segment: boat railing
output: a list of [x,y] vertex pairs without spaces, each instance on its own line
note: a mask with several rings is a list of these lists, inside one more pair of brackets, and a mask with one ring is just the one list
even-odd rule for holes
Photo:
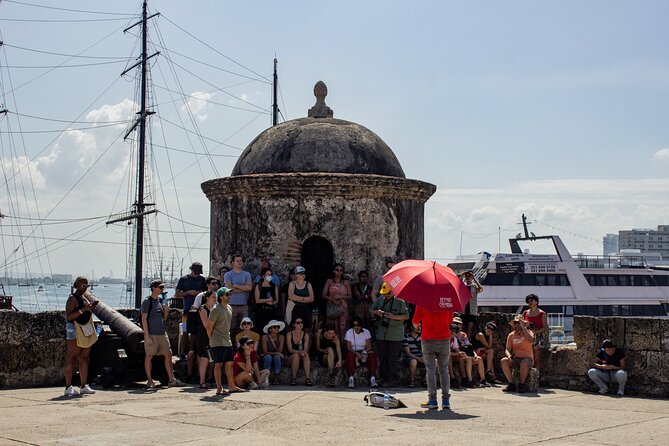
[[611,269],[624,267],[639,268],[643,268],[647,267],[646,259],[642,256],[612,256],[577,255],[573,259],[580,268],[588,268]]

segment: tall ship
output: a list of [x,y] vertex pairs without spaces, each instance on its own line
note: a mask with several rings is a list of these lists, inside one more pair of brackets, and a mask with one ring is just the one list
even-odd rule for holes
[[[472,269],[484,289],[478,296],[479,311],[492,311],[512,313],[520,313],[525,303],[525,297],[532,293],[539,296],[541,309],[548,313],[549,325],[553,334],[568,340],[572,333],[573,315],[669,317],[669,272],[666,268],[649,266],[642,256],[594,256],[584,255],[572,256],[560,237],[556,235],[536,236],[528,232],[526,218],[523,214],[524,232],[509,240],[511,252],[491,254],[486,252],[450,263],[450,267],[457,273]],[[535,245],[551,248],[550,252],[534,253]]]

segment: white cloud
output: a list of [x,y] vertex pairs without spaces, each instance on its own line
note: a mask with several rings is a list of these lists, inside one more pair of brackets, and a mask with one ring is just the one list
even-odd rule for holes
[[216,95],[214,93],[202,92],[193,92],[188,99],[187,103],[181,106],[181,111],[186,112],[190,111],[197,119],[201,121],[205,121],[208,117],[208,105],[210,104],[206,103]]
[[[426,258],[454,259],[458,254],[472,254],[482,251],[494,252],[508,250],[508,239],[521,231],[521,214],[525,213],[531,223],[529,230],[538,235],[559,234],[571,252],[598,254],[602,252],[602,237],[607,233],[615,233],[619,230],[640,227],[651,227],[669,223],[669,204],[666,199],[669,194],[669,179],[645,179],[641,180],[563,180],[517,183],[500,188],[439,190],[426,204],[425,247]],[[459,244],[462,231],[462,246]]]
[[654,159],[663,161],[668,160],[669,160],[669,148],[665,148],[658,150],[653,156]]

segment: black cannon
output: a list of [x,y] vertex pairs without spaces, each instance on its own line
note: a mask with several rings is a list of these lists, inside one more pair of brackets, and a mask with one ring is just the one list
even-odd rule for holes
[[[98,340],[92,347],[90,363],[90,375],[99,377],[100,384],[105,388],[116,386],[126,386],[138,381],[146,380],[144,365],[145,356],[143,331],[138,325],[128,318],[100,301],[94,309],[94,313],[101,321],[102,327]],[[162,357],[154,357],[152,368],[153,379],[163,383],[167,383],[167,375]]]

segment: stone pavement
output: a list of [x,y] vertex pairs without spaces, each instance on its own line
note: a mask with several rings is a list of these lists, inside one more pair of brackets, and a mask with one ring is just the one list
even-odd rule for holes
[[363,404],[364,389],[349,390],[341,388],[334,391],[315,388],[281,386],[223,397],[215,397],[214,392],[187,386],[149,391],[139,387],[119,390],[99,390],[95,395],[67,398],[62,396],[63,388],[16,389],[0,391],[0,445],[139,445],[162,444],[196,445],[245,444],[290,445],[301,444],[376,444],[384,442],[395,444],[441,445],[455,442],[474,445],[504,444],[523,445],[593,445],[666,444],[669,437],[669,401],[628,397],[620,398],[569,391],[543,389],[537,394],[513,395],[504,394],[499,387],[451,391],[452,411],[420,409],[419,403],[427,397],[424,389],[399,389],[394,393],[409,407],[386,411]]

